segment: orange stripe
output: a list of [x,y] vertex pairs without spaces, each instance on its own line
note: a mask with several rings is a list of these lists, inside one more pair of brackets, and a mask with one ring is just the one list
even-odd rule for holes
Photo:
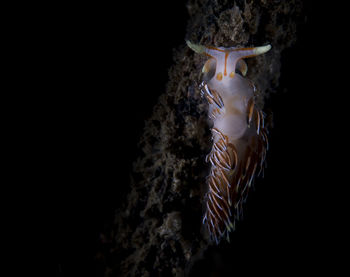
[[224,72],[224,76],[227,76],[226,66],[227,64],[227,60],[229,53],[230,52],[226,52],[225,55],[225,65]]
[[[230,52],[233,51],[243,51],[250,50],[254,50],[255,47],[249,47],[245,48],[239,48],[231,50],[229,50]],[[228,50],[223,50],[216,47],[210,46],[205,47],[212,50],[215,50],[221,52],[225,52]]]
[[226,51],[215,47],[209,46],[207,46],[208,49],[215,50],[220,52],[224,52]]
[[255,47],[252,47],[248,48],[242,48],[234,49],[231,51],[243,51],[250,50],[254,50]]
[[251,54],[251,55],[244,56],[241,58],[248,58],[258,56],[255,54]]

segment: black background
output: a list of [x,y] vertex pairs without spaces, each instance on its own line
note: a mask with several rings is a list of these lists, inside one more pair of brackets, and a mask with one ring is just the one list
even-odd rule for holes
[[188,17],[184,1],[157,3],[143,1],[139,3],[123,3],[105,6],[84,4],[78,7],[58,7],[64,11],[56,24],[54,32],[59,34],[56,47],[61,51],[55,52],[58,72],[54,103],[58,106],[58,112],[53,123],[56,129],[52,135],[55,142],[55,181],[57,188],[53,197],[57,202],[54,220],[54,261],[56,268],[56,276],[95,276],[94,260],[99,234],[114,217],[114,210],[124,198],[129,187],[131,166],[138,153],[137,144],[143,131],[145,120],[150,116],[159,96],[165,92],[169,69],[173,60],[173,49],[184,43],[186,26]]
[[[56,46],[60,49],[55,56],[58,70],[58,80],[55,86],[59,111],[53,123],[58,129],[53,133],[56,162],[54,173],[56,209],[54,220],[54,245],[56,276],[95,276],[94,257],[99,234],[113,218],[115,209],[124,198],[128,188],[131,165],[138,155],[136,144],[142,134],[145,119],[150,116],[159,95],[164,92],[168,76],[167,72],[172,63],[172,49],[183,45],[188,17],[184,1],[170,1],[165,4],[138,3],[135,11],[135,3],[125,3],[115,6],[87,6],[72,7],[61,16],[54,29],[64,40],[57,39]],[[315,110],[317,99],[326,88],[321,83],[323,70],[319,68],[318,57],[320,50],[314,48],[322,41],[319,36],[324,30],[316,22],[315,6],[307,1],[305,11],[309,22],[298,27],[298,41],[293,47],[283,52],[280,86],[279,92],[266,101],[266,107],[273,111],[274,127],[271,131],[270,142],[265,178],[257,181],[255,190],[249,197],[244,219],[238,226],[232,246],[223,246],[222,253],[229,253],[221,263],[231,266],[221,266],[224,273],[232,273],[239,263],[241,268],[251,264],[266,271],[278,265],[288,272],[310,264],[309,256],[322,249],[326,243],[317,236],[316,227],[328,210],[318,210],[320,183],[315,179],[323,169],[314,166],[316,160],[322,158],[317,142],[322,124]]]

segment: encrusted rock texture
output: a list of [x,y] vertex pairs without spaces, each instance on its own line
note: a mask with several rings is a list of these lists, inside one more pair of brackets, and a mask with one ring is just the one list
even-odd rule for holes
[[[134,163],[130,191],[121,209],[116,212],[115,224],[110,232],[104,235],[113,242],[102,258],[106,264],[105,276],[188,276],[195,261],[210,244],[208,235],[202,225],[203,197],[206,191],[205,179],[209,169],[204,158],[211,148],[210,128],[207,118],[207,104],[200,96],[198,86],[201,80],[200,74],[205,58],[193,52],[184,44],[175,51],[174,63],[169,72],[169,80],[165,93],[160,96],[151,116],[146,122],[143,134],[138,146],[143,152]],[[295,43],[297,23],[303,15],[302,2],[297,0],[285,1],[252,0],[230,1],[189,0],[187,6],[190,17],[185,39],[205,45],[229,47],[236,46],[257,46],[272,44],[272,49],[267,54],[251,59],[246,59],[249,68],[247,78],[252,80],[260,92],[259,104],[263,107],[265,98],[276,90],[279,84],[281,51]]]

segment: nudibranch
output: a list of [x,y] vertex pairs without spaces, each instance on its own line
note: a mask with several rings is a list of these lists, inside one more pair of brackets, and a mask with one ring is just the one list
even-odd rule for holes
[[197,53],[210,57],[203,66],[203,81],[200,86],[202,95],[207,99],[209,106],[209,117],[213,125],[211,130],[213,143],[211,151],[206,157],[206,161],[211,163],[210,173],[207,178],[208,190],[205,199],[205,213],[202,221],[207,227],[211,238],[218,244],[221,239],[226,237],[229,242],[229,233],[235,229],[235,223],[242,215],[242,205],[245,201],[255,176],[260,174],[263,169],[268,145],[267,131],[264,121],[265,114],[256,104],[257,91],[252,82],[245,78],[248,68],[243,58],[253,57],[265,53],[271,49],[270,45],[260,47],[240,48],[207,47],[186,41],[188,46]]

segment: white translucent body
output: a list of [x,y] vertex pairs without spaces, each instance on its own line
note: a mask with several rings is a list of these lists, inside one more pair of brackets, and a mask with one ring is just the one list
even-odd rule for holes
[[264,126],[264,115],[255,103],[255,88],[249,80],[244,78],[248,68],[242,59],[266,53],[271,47],[270,45],[250,48],[237,48],[205,47],[187,41],[188,46],[198,53],[205,54],[210,57],[204,66],[202,71],[204,74],[201,89],[209,104],[209,117],[212,121],[213,148],[207,156],[207,161],[211,163],[211,170],[207,180],[208,189],[205,214],[203,220],[207,225],[210,235],[217,243],[225,234],[229,242],[228,233],[234,229],[234,221],[241,217],[242,204],[245,200],[248,192],[258,168],[260,174],[268,145],[267,141],[266,130]]
[[[253,96],[254,92],[252,87],[247,80],[238,74],[237,74],[232,78],[224,78],[220,81],[216,80],[216,78],[212,78],[208,83],[209,88],[213,89],[219,93],[224,103],[224,108],[219,116],[216,117],[213,121],[215,127],[228,137],[230,141],[234,141],[243,137],[246,133],[248,127],[247,120],[247,107],[249,99]],[[215,104],[210,104],[209,109],[210,111],[216,107]]]

